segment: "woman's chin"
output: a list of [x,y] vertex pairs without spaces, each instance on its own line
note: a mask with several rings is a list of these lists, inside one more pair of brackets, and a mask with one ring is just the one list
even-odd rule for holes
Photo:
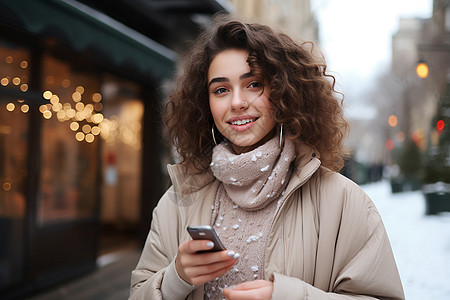
[[233,151],[237,154],[239,154],[251,151],[258,147],[260,145],[259,141],[253,141],[255,140],[251,141],[238,141],[236,142],[230,141],[232,145]]
[[264,138],[257,139],[253,137],[237,139],[229,139],[232,145],[233,151],[237,154],[239,154],[251,151],[255,149],[265,143],[269,140],[274,136],[274,132],[270,132],[270,133],[263,137]]

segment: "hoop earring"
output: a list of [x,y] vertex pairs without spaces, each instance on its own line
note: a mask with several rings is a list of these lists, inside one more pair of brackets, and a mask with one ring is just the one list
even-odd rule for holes
[[280,149],[282,147],[283,135],[283,124],[281,124],[280,127],[280,134],[279,141],[279,145]]
[[217,146],[217,143],[215,137],[214,130],[214,126],[213,124],[211,131],[213,140],[216,146]]

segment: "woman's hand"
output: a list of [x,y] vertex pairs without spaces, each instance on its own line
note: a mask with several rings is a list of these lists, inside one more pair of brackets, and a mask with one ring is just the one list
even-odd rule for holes
[[236,286],[232,289],[227,288],[223,290],[224,297],[228,300],[237,300],[241,299],[254,300],[252,299],[259,300],[270,300],[272,296],[273,290],[273,283],[269,281],[265,280],[258,280],[254,281],[250,281],[242,283]]
[[202,251],[211,249],[213,245],[212,241],[202,240],[190,240],[180,244],[175,264],[176,270],[181,278],[187,282],[194,285],[200,285],[216,278],[226,273],[236,262],[240,255],[228,250],[205,253],[197,253],[197,251]]

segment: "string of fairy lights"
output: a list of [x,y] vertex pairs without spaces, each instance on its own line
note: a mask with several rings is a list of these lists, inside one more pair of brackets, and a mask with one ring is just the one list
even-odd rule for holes
[[94,93],[92,96],[93,103],[85,104],[82,100],[82,96],[84,92],[84,88],[78,85],[72,95],[73,105],[69,102],[61,103],[59,96],[48,90],[43,93],[43,97],[50,102],[40,106],[39,109],[44,119],[50,119],[54,115],[56,115],[57,120],[61,122],[70,122],[69,128],[75,132],[75,137],[77,141],[85,141],[91,144],[101,132],[100,125],[104,119],[104,117],[101,113],[103,106],[101,102],[102,97],[100,93]]
[[[102,114],[103,107],[102,100],[102,95],[98,92],[88,95],[83,86],[77,85],[70,97],[65,90],[64,96],[59,96],[57,92],[49,90],[44,91],[42,96],[48,102],[39,106],[39,110],[43,118],[47,120],[55,118],[62,123],[68,123],[70,129],[74,134],[75,139],[80,142],[93,143],[97,137],[102,137],[109,145],[114,144],[118,140],[135,148],[139,149],[141,145],[139,137],[140,125],[132,124],[121,124],[119,116],[114,115],[109,119]],[[28,68],[28,62],[24,60],[15,61],[12,56],[8,55],[5,59],[7,65],[12,66],[13,62],[18,65],[14,68],[19,72],[18,76],[3,76],[0,80],[0,84],[5,87],[19,88],[23,92],[28,92],[28,76],[22,73]],[[6,110],[9,112],[19,111],[23,113],[29,113],[30,107],[23,98],[6,103]],[[65,89],[69,88],[71,84],[69,79],[64,79],[61,84]],[[55,81],[53,76],[47,76],[47,80]]]

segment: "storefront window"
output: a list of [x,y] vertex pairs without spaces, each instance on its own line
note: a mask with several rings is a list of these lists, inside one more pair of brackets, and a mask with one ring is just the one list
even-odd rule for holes
[[28,71],[28,51],[0,41],[0,82],[2,86],[0,90],[0,288],[20,280],[22,265],[22,248],[24,236],[23,232],[25,220],[26,198],[27,158],[29,123],[29,112],[30,106],[26,100],[4,95],[3,91],[8,90],[20,89],[21,85],[27,85]]
[[43,84],[44,88],[43,97],[49,102],[39,107],[42,115],[41,152],[41,166],[40,181],[37,201],[38,205],[37,222],[41,226],[94,216],[97,207],[99,192],[98,168],[99,164],[99,137],[100,131],[99,124],[103,121],[102,108],[102,97],[99,91],[99,77],[86,71],[74,70],[68,63],[45,54],[43,61]]
[[0,85],[9,89],[19,90],[23,92],[28,91],[29,69],[29,53],[23,49],[17,47],[13,44],[2,40],[0,40]]
[[101,123],[101,136],[104,140],[102,149],[103,165],[102,214],[102,223],[113,226],[117,229],[135,229],[139,219],[139,214],[141,194],[142,146],[142,122],[144,111],[144,106],[140,97],[141,92],[139,86],[128,81],[111,76],[105,76],[102,88],[105,108],[103,112],[106,119]]

